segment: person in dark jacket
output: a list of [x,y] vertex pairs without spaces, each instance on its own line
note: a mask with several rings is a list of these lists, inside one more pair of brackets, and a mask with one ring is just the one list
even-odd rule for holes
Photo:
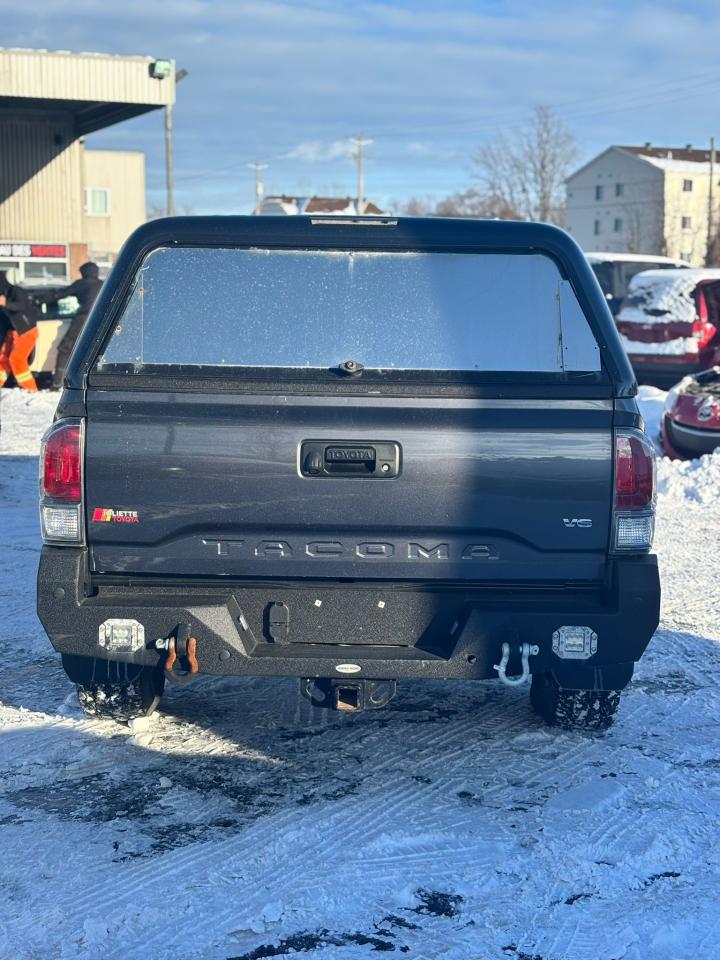
[[29,359],[38,339],[37,323],[38,313],[35,305],[24,289],[9,283],[5,270],[0,272],[0,387],[4,386],[10,374],[14,375],[16,383],[21,387],[33,392],[38,389],[29,365]]
[[79,303],[79,311],[72,319],[69,327],[58,346],[53,383],[53,387],[58,389],[62,388],[65,370],[76,341],[84,325],[91,308],[103,284],[98,275],[98,266],[93,262],[87,262],[80,266],[81,278],[73,283],[57,292],[49,302],[53,303],[63,298],[72,296],[76,297]]

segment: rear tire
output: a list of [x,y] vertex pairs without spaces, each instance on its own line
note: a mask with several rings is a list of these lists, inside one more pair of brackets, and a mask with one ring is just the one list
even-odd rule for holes
[[118,722],[126,723],[132,720],[149,716],[154,712],[160,701],[164,687],[165,678],[162,672],[154,668],[144,667],[131,683],[120,683],[107,681],[76,684],[78,703],[87,717],[112,719]]
[[548,724],[555,725],[567,730],[605,731],[612,725],[620,702],[621,690],[582,690],[561,688],[552,673],[539,673],[532,676],[530,695],[531,706]]

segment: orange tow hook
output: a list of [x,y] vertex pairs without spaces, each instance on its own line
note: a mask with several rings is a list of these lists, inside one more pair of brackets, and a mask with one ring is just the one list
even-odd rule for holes
[[197,659],[197,639],[189,635],[189,627],[182,625],[177,628],[177,636],[169,638],[161,644],[167,649],[167,655],[163,667],[166,677],[173,682],[180,684],[186,684],[192,681],[199,671],[199,667]]

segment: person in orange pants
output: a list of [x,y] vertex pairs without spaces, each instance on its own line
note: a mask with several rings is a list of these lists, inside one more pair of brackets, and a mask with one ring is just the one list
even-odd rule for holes
[[37,386],[29,365],[29,357],[38,339],[37,322],[37,310],[26,292],[19,287],[10,284],[4,271],[0,271],[0,388],[4,385],[12,372],[19,387],[32,391],[37,391]]
[[37,386],[29,365],[29,357],[36,344],[38,337],[38,332],[36,326],[25,333],[19,335],[15,330],[7,333],[0,350],[0,388],[4,385],[10,373],[14,375],[17,385],[32,392],[37,391]]

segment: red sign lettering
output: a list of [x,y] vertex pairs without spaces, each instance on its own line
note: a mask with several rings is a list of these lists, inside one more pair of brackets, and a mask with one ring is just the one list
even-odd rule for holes
[[30,256],[38,258],[57,258],[64,259],[66,256],[66,249],[64,245],[50,244],[32,244]]

